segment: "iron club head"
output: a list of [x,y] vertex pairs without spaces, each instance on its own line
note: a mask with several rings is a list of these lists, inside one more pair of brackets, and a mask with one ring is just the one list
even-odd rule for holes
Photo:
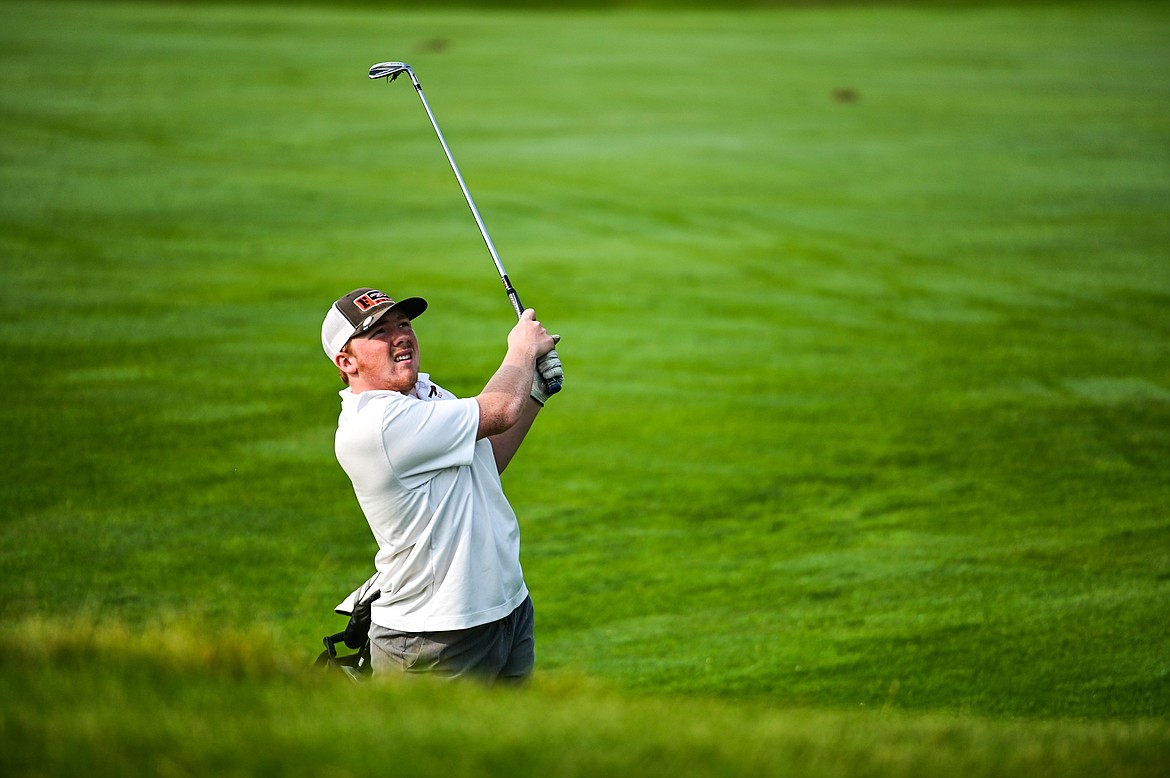
[[370,69],[368,78],[372,79],[387,78],[392,81],[403,72],[407,72],[413,75],[413,71],[407,63],[401,62],[384,62],[373,65]]

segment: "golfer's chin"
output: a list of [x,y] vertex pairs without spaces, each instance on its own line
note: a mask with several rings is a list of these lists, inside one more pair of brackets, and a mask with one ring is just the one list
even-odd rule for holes
[[407,363],[400,363],[396,365],[392,375],[389,380],[387,388],[406,394],[414,390],[418,380],[419,372],[418,366],[413,362]]

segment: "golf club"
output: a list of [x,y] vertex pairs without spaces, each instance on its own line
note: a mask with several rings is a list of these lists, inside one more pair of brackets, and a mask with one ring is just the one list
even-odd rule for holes
[[[473,216],[494,263],[516,315],[520,317],[525,309],[514,287],[511,282],[475,204],[424,94],[420,83],[411,67],[405,62],[384,62],[373,65],[369,72],[369,79],[386,78],[389,84],[404,72],[408,74],[418,94]],[[549,380],[542,377],[548,395],[556,394],[561,388],[561,380],[556,378]],[[540,359],[540,363],[558,357],[555,349]]]

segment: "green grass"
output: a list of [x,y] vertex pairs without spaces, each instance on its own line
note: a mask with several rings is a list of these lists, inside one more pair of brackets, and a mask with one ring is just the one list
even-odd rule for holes
[[[469,741],[463,773],[701,772],[833,775],[990,774],[1156,774],[1169,760],[1170,680],[1170,162],[1170,10],[1137,4],[841,5],[764,10],[387,10],[354,6],[59,3],[0,5],[0,467],[0,600],[1,762],[63,775],[88,758],[106,773],[281,772],[331,764],[329,744],[374,710],[407,708],[418,715],[405,739],[422,769],[437,738]],[[472,691],[354,690],[305,677],[322,635],[341,626],[331,607],[369,574],[374,546],[331,447],[339,387],[316,342],[329,301],[361,283],[432,301],[420,327],[425,368],[459,394],[475,394],[500,359],[511,312],[423,111],[407,85],[368,82],[367,66],[390,58],[412,62],[520,294],[560,334],[568,378],[504,479],[523,524],[525,571],[537,605],[539,682],[515,699]],[[253,629],[263,634],[240,673],[220,666]],[[515,726],[495,740],[483,731],[511,711]],[[344,757],[338,771],[363,772],[374,756]],[[586,723],[600,733],[570,749]]]
[[65,626],[27,621],[15,634],[7,633],[0,651],[0,687],[7,699],[0,750],[7,772],[24,775],[367,775],[393,771],[449,775],[584,776],[625,774],[652,776],[804,775],[809,776],[907,776],[957,774],[968,776],[1155,775],[1168,758],[1166,721],[998,721],[961,716],[771,709],[707,699],[676,700],[631,696],[578,677],[542,675],[529,689],[502,691],[424,681],[354,685],[337,677],[309,673],[288,658],[274,658],[261,632],[221,635],[231,640],[208,641],[205,635],[169,626],[138,633],[79,622]]

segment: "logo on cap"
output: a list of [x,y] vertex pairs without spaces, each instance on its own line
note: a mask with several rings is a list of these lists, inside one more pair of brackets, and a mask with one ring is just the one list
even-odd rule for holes
[[360,311],[364,313],[378,306],[388,304],[394,304],[393,300],[382,292],[375,290],[370,291],[354,299],[354,304]]

